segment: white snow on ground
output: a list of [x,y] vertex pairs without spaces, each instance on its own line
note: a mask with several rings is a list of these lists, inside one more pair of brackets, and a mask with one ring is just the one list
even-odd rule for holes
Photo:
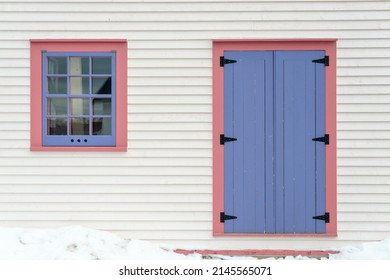
[[336,249],[341,252],[339,253],[341,254],[331,255],[329,259],[336,260],[390,260],[390,238],[377,242],[362,243],[358,246],[348,246]]
[[[185,255],[174,253],[174,246],[160,245],[145,241],[139,240],[129,240],[123,239],[111,233],[86,228],[77,226],[72,226],[56,229],[0,228],[0,259],[5,260],[89,260],[93,259],[110,260],[125,260],[123,259],[144,260],[160,259],[163,260],[199,260],[203,258],[199,254]],[[332,255],[330,259],[338,260],[342,259],[355,260],[390,260],[390,238],[379,242],[364,243],[356,247],[351,246],[347,247],[337,248],[341,253],[336,255]],[[223,257],[219,256],[215,259],[223,258],[228,259],[245,259],[242,257]],[[309,259],[305,257],[288,257],[285,259]]]
[[183,259],[200,258],[200,256],[192,256],[188,257],[174,253],[172,249],[165,249],[153,243],[140,240],[126,240],[108,232],[95,230],[77,226],[73,226],[56,229],[35,229],[13,228],[0,228],[0,259],[15,260],[37,259],[38,260],[85,260],[98,259],[109,260],[132,259],[146,260],[151,259]]

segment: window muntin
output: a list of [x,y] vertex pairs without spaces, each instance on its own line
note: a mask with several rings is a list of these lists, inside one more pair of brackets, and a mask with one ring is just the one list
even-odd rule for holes
[[42,138],[44,146],[115,146],[115,101],[116,97],[115,90],[115,52],[43,52],[42,83],[43,112],[42,117]]

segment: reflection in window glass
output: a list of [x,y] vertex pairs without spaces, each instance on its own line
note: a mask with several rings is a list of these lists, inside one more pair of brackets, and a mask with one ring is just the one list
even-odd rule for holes
[[111,77],[106,77],[100,78],[102,77],[96,78],[97,77],[93,78],[92,79],[92,94],[111,94]]
[[50,115],[54,116],[55,115],[61,115],[66,116],[67,114],[67,99],[65,98],[48,98],[47,101],[47,114]]
[[111,57],[92,57],[92,74],[111,74]]
[[89,135],[89,119],[87,118],[71,118],[70,129],[71,135]]
[[67,78],[65,77],[48,77],[48,94],[67,94]]
[[106,98],[98,99],[94,98],[92,102],[93,102],[93,115],[111,115],[111,98]]
[[67,57],[48,57],[48,74],[67,74]]
[[93,135],[112,135],[112,129],[111,122],[112,118],[93,118]]
[[89,58],[87,57],[70,57],[70,74],[72,75],[89,74]]
[[48,128],[47,131],[48,135],[67,135],[67,119],[65,118],[48,118],[47,123]]
[[70,94],[89,94],[89,78],[87,77],[70,77]]
[[89,99],[87,98],[71,98],[70,100],[71,102],[70,107],[71,111],[71,115],[89,115]]

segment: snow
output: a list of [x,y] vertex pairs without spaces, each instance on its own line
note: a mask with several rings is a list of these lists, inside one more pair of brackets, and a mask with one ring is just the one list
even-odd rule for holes
[[330,259],[335,260],[390,260],[390,238],[377,242],[363,243],[356,247],[352,246],[348,246],[339,248],[340,254],[332,255],[331,254]]
[[[91,260],[95,259],[106,260],[154,260],[158,259],[163,260],[201,260],[202,256],[198,254],[185,255],[174,253],[175,246],[171,245],[157,244],[141,240],[123,239],[111,233],[77,226],[71,226],[57,229],[0,228],[0,260]],[[379,242],[364,243],[358,246],[349,246],[336,249],[340,254],[331,255],[329,259],[334,260],[390,260],[390,238]],[[249,257],[242,257],[214,256],[215,259],[252,259]],[[286,260],[297,259],[309,259],[306,257],[299,256],[297,257],[287,257]]]
[[131,259],[188,259],[200,256],[192,256],[188,257],[174,253],[172,249],[166,249],[156,244],[140,240],[126,240],[108,232],[95,230],[77,226],[73,226],[56,229],[35,229],[13,228],[0,228],[0,259],[4,259],[11,260],[15,259],[62,260],[86,260],[99,259],[108,260]]

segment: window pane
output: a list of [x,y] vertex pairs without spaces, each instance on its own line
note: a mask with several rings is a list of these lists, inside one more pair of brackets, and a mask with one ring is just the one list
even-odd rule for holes
[[65,98],[48,98],[47,101],[47,115],[67,115],[67,99]]
[[71,118],[71,128],[70,126],[71,135],[89,135],[89,119],[87,118]]
[[93,118],[93,135],[112,135],[112,129],[111,122],[112,118]]
[[87,77],[70,77],[70,94],[89,94],[89,78]]
[[65,77],[48,77],[48,94],[67,94],[67,78]]
[[93,115],[110,115],[112,114],[111,109],[111,98],[105,98],[103,99],[93,99]]
[[92,78],[92,94],[111,94],[111,77],[104,77],[102,78]]
[[70,73],[71,75],[84,74],[89,74],[89,57],[70,57]]
[[48,57],[48,73],[51,74],[67,74],[67,57]]
[[92,57],[92,74],[111,74],[111,57]]
[[89,115],[89,99],[87,98],[71,98],[70,101],[71,102],[70,107],[71,115]]
[[47,131],[48,135],[67,135],[67,119],[65,118],[48,118],[47,121]]

